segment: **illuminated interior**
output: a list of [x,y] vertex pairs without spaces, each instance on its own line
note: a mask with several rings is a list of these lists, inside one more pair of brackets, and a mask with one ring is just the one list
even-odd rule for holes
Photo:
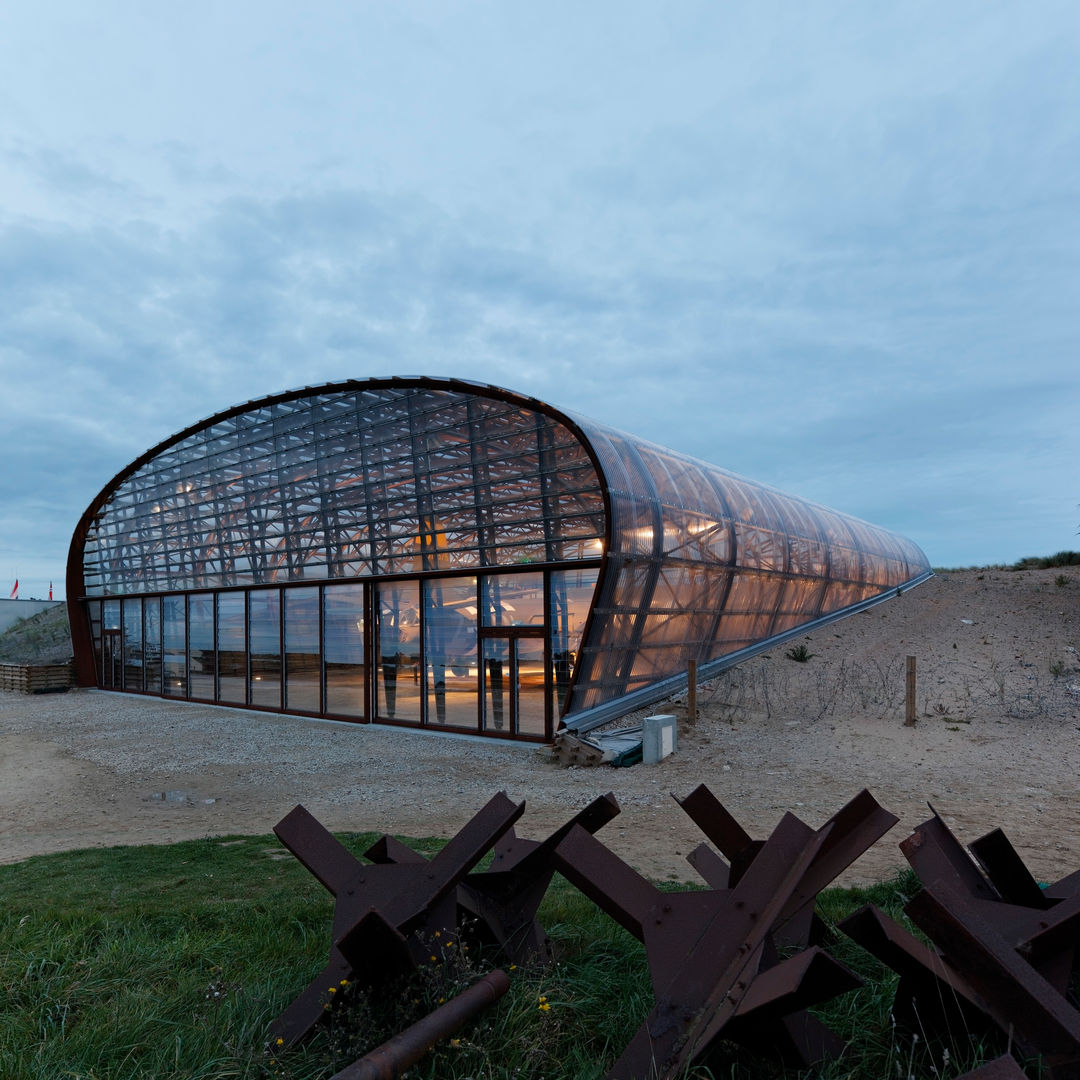
[[236,706],[536,740],[548,740],[561,722],[581,727],[666,694],[695,659],[706,672],[796,630],[893,594],[929,575],[927,559],[915,545],[896,535],[505,390],[456,380],[417,378],[355,381],[296,391],[229,409],[159,444],[114,478],[91,504],[73,536],[68,571],[73,636],[82,685]]

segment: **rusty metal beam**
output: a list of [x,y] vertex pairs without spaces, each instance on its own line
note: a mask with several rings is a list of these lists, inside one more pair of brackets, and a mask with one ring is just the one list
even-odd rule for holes
[[906,905],[905,911],[924,932],[943,946],[952,965],[959,968],[986,1003],[987,1011],[1004,1031],[1011,1032],[1018,1045],[1031,1056],[1040,1056],[1055,1080],[1072,1080],[1080,1076],[1080,1015],[1057,990],[1017,953],[1016,948],[974,910],[950,878],[932,881]]
[[510,987],[510,979],[504,971],[495,970],[461,993],[406,1029],[333,1076],[330,1080],[395,1080],[433,1048],[436,1043],[453,1035],[483,1011],[504,996]]
[[952,882],[954,888],[964,894],[990,900],[1001,900],[1000,895],[980,871],[978,867],[931,805],[932,817],[920,825],[900,845],[901,850],[924,884],[930,880],[943,880]]
[[1027,1080],[1026,1075],[1011,1055],[1003,1055],[982,1066],[957,1078],[957,1080]]
[[1050,903],[1032,875],[1001,829],[997,828],[967,846],[1003,900],[1013,904],[1034,908],[1047,908]]

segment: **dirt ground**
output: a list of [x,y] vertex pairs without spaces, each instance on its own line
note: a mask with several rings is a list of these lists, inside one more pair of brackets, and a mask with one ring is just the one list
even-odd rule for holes
[[[451,835],[499,789],[527,805],[518,832],[541,837],[597,795],[613,791],[624,809],[600,834],[610,847],[651,878],[694,879],[684,856],[704,838],[672,799],[705,782],[753,835],[764,837],[787,810],[816,827],[865,786],[902,821],[847,873],[845,882],[874,880],[903,864],[897,844],[935,807],[965,843],[1000,825],[1042,881],[1080,868],[1080,567],[1031,571],[980,570],[944,573],[899,598],[800,638],[811,655],[803,664],[788,658],[786,645],[700,686],[698,721],[687,723],[683,699],[652,708],[680,715],[678,752],[655,767],[563,769],[535,747],[364,725],[350,725],[91,691],[34,697],[0,693],[0,864],[73,848],[167,842],[200,836],[265,833],[298,802],[333,829],[385,831],[414,836]],[[917,724],[904,727],[904,670],[906,655],[918,658]]]

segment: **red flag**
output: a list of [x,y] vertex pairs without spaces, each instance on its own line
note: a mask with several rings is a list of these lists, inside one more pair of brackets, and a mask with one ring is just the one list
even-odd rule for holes
[[18,599],[18,592],[19,584],[18,579],[16,579],[10,595],[9,599]]
[[52,601],[53,599],[53,585],[50,581],[49,590],[49,600]]

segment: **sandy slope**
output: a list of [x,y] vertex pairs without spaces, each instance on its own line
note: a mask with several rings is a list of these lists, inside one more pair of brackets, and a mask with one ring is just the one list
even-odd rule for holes
[[[539,837],[596,795],[613,789],[624,811],[602,834],[607,843],[644,872],[657,877],[694,877],[684,857],[702,838],[671,798],[705,781],[754,835],[765,835],[787,809],[817,826],[864,785],[903,820],[847,876],[864,881],[901,864],[897,844],[935,805],[966,842],[1001,825],[1043,880],[1080,866],[1080,568],[1025,572],[969,571],[944,574],[887,604],[814,632],[804,640],[813,658],[795,664],[781,648],[701,687],[699,721],[681,727],[679,752],[655,768],[561,770],[530,747],[325,722],[85,691],[39,698],[0,693],[0,863],[70,848],[268,831],[299,801],[333,828],[443,835],[458,827],[498,789],[528,803],[520,831]],[[904,728],[904,656],[918,657],[918,723]],[[681,711],[678,702],[654,711]]]

